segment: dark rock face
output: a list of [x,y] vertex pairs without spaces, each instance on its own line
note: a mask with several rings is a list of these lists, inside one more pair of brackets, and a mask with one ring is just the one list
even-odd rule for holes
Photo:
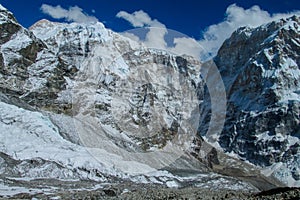
[[[130,136],[139,146],[142,150],[147,151],[154,147],[161,149],[165,147],[168,143],[174,142],[179,135],[184,133],[182,124],[186,122],[184,118],[184,112],[190,113],[196,108],[198,102],[196,94],[196,87],[195,82],[202,82],[202,80],[198,80],[198,75],[200,66],[199,62],[189,57],[182,57],[168,54],[167,52],[156,50],[139,50],[135,52],[131,51],[122,55],[131,72],[127,81],[121,84],[120,78],[112,73],[113,79],[108,85],[104,82],[99,83],[100,87],[108,89],[112,96],[123,96],[121,101],[129,101],[128,110],[121,115],[117,113],[118,123],[119,130],[126,131],[129,127],[137,134]],[[99,117],[112,115],[114,104],[99,105],[96,111]],[[161,115],[171,116],[168,121]],[[140,137],[137,133],[145,134],[147,137]],[[112,123],[113,120],[105,120],[105,123]],[[150,132],[149,126],[152,130]]]
[[219,138],[219,143],[227,152],[234,152],[243,158],[255,164],[262,166],[268,166],[272,164],[280,162],[289,163],[294,163],[295,171],[299,171],[300,117],[300,100],[299,96],[300,64],[300,58],[299,54],[300,50],[300,18],[295,16],[288,19],[275,22],[253,29],[247,28],[241,28],[232,34],[231,38],[225,41],[218,54],[215,60],[223,78],[228,98],[226,120],[224,128]]
[[2,9],[0,12],[1,27],[0,40],[1,47],[0,56],[0,70],[1,74],[0,79],[0,90],[13,98],[18,98],[31,105],[36,107],[49,109],[58,112],[64,110],[61,105],[56,104],[55,100],[59,91],[65,89],[66,84],[65,77],[72,77],[77,70],[74,67],[68,66],[64,60],[56,56],[50,51],[45,43],[33,35],[33,33],[25,29],[17,23],[11,12]]
[[0,19],[2,22],[0,25],[1,31],[0,40],[0,44],[2,44],[10,40],[11,36],[19,30],[21,29],[21,27],[17,22],[12,13],[6,10],[0,10]]

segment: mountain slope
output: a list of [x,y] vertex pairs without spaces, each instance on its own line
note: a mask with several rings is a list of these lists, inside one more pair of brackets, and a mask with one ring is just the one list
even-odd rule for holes
[[224,128],[218,140],[221,147],[227,151],[237,154],[241,158],[247,160],[254,164],[270,170],[266,170],[263,172],[273,173],[278,178],[289,185],[300,185],[299,175],[300,167],[300,141],[299,108],[300,104],[299,91],[300,59],[299,55],[300,49],[300,20],[298,16],[273,22],[254,29],[246,28],[241,28],[234,32],[230,38],[225,41],[214,60],[219,69],[224,82],[228,98],[226,119]]

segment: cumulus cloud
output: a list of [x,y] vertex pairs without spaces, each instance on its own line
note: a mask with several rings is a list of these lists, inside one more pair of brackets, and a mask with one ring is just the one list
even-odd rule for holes
[[227,9],[225,15],[226,16],[222,22],[210,26],[200,35],[201,39],[197,40],[186,37],[174,38],[174,47],[168,47],[164,38],[168,31],[165,25],[160,22],[156,19],[152,19],[148,14],[141,10],[134,12],[131,14],[121,10],[116,16],[124,19],[131,23],[132,27],[158,27],[156,28],[151,28],[146,37],[144,43],[151,47],[160,48],[172,51],[179,54],[185,54],[206,60],[216,55],[223,42],[237,29],[242,26],[257,27],[263,24],[276,20],[289,17],[293,15],[300,15],[300,11],[296,11],[289,13],[279,13],[271,14],[266,11],[262,10],[259,6],[255,5],[248,9],[245,9],[234,4],[232,4]]
[[[148,14],[141,10],[134,12],[131,14],[124,11],[120,11],[116,16],[117,17],[122,18],[128,21],[132,26],[136,28],[147,27],[149,30],[143,42],[147,47],[167,50],[176,53],[181,54],[185,54],[194,56],[198,58],[199,56],[199,45],[195,40],[187,38],[175,38],[174,41],[175,47],[168,47],[166,40],[165,42],[165,37],[168,31],[165,25],[160,22],[156,19],[152,19]],[[131,34],[124,34],[136,40],[138,39]]]
[[174,38],[174,42],[175,46],[173,48],[169,48],[170,50],[171,51],[177,54],[182,55],[187,55],[192,56],[198,59],[199,59],[201,54],[204,50],[200,44],[199,43],[199,42],[192,38],[185,37],[181,37],[179,38]]
[[167,48],[167,44],[165,41],[164,37],[167,32],[167,30],[166,26],[155,19],[152,19],[147,13],[142,10],[138,11],[135,11],[135,12],[131,14],[127,12],[123,11],[118,12],[116,16],[116,17],[125,19],[127,21],[134,27],[137,28],[145,27],[149,27],[149,31],[146,35],[145,41],[143,41],[148,47],[153,48],[161,49],[165,49]]
[[44,4],[41,6],[41,10],[43,13],[48,15],[55,19],[64,19],[69,22],[87,23],[92,22],[97,22],[98,20],[96,17],[85,14],[81,8],[77,6],[71,7],[68,10],[63,8],[59,5],[55,6],[47,5],[48,4]]
[[203,34],[203,39],[199,40],[200,45],[204,47],[209,55],[212,56],[216,55],[217,51],[225,40],[238,28],[243,26],[256,27],[269,22],[294,15],[299,15],[300,11],[296,11],[291,13],[279,13],[271,15],[266,11],[262,10],[259,6],[254,6],[248,9],[245,9],[236,5],[237,4],[233,4],[228,7],[226,11],[225,18],[222,22],[209,26]]
[[152,20],[150,16],[145,12],[142,10],[138,11],[135,11],[135,12],[131,14],[125,11],[121,11],[117,13],[116,17],[125,19],[126,20],[131,23],[133,27],[144,27],[148,26],[153,27],[160,27],[164,28],[165,26],[165,25],[161,23],[156,19]]

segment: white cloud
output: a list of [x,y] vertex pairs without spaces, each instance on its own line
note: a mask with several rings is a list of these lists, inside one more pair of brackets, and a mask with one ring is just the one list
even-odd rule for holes
[[[194,56],[199,59],[200,51],[200,46],[194,39],[188,38],[175,38],[174,41],[175,47],[168,47],[168,46],[165,40],[165,36],[168,32],[167,27],[156,19],[152,19],[148,14],[141,10],[135,12],[131,14],[124,11],[120,11],[116,16],[124,19],[131,23],[132,27],[149,27],[149,30],[143,42],[147,47],[152,48],[161,49],[171,51],[178,54],[184,54]],[[126,35],[132,38],[132,34],[128,34]],[[136,36],[134,39],[137,40]]]
[[176,47],[170,48],[170,52],[171,51],[177,54],[182,55],[184,54],[192,56],[199,59],[201,54],[202,51],[203,53],[203,49],[199,43],[199,42],[194,39],[186,37],[182,37],[180,38],[174,38],[174,42],[175,46]]
[[149,48],[162,49],[167,49],[167,44],[164,37],[167,32],[168,32],[166,28],[164,27],[151,27],[149,31],[146,36],[145,42],[144,42]]
[[139,11],[135,11],[135,12],[131,14],[124,11],[121,11],[117,13],[116,17],[122,18],[126,20],[131,23],[132,26],[136,28],[139,27],[150,27],[145,39],[144,43],[150,48],[165,49],[167,48],[167,44],[164,39],[164,37],[167,32],[166,26],[155,19],[151,19],[151,18],[148,14],[141,10]]
[[232,4],[227,9],[225,15],[225,19],[220,23],[209,26],[206,31],[203,32],[202,39],[197,40],[186,37],[175,38],[174,41],[175,47],[170,48],[167,45],[164,37],[168,30],[165,25],[160,22],[156,19],[153,20],[148,14],[141,10],[131,14],[121,10],[116,16],[124,19],[131,23],[133,27],[158,27],[156,28],[151,28],[147,35],[144,42],[147,46],[157,48],[173,51],[174,53],[191,55],[197,58],[207,59],[215,56],[222,43],[237,29],[242,26],[257,27],[263,24],[276,20],[289,17],[292,15],[300,15],[300,11],[297,11],[289,13],[277,13],[272,15],[262,9],[256,5],[248,9],[245,9],[234,4]]
[[131,14],[125,11],[121,11],[117,13],[116,17],[122,18],[126,20],[131,23],[133,27],[144,27],[148,26],[153,27],[160,27],[164,28],[165,26],[165,25],[161,23],[157,20],[156,19],[152,20],[150,16],[142,10],[138,11],[135,11],[135,12]]
[[232,4],[227,8],[226,13],[226,18],[221,22],[217,24],[209,26],[203,34],[203,39],[199,41],[200,45],[204,47],[207,52],[213,56],[216,55],[217,51],[225,40],[238,28],[243,26],[256,27],[261,25],[281,18],[285,18],[295,14],[298,15],[300,14],[300,11],[296,11],[291,13],[279,13],[271,15],[266,11],[262,10],[259,6],[254,6],[248,9],[245,9],[236,5],[237,4]]
[[53,6],[45,4],[44,3],[41,7],[42,12],[56,19],[64,19],[69,22],[87,23],[92,22],[97,22],[98,20],[96,17],[85,14],[81,8],[77,6],[71,7],[68,10],[63,8],[59,5],[57,6]]

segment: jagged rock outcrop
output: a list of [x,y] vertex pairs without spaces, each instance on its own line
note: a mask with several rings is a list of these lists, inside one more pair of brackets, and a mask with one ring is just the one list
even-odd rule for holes
[[73,67],[67,65],[65,61],[53,53],[42,40],[38,39],[35,35],[18,24],[11,12],[3,8],[0,17],[1,34],[0,71],[1,71],[0,86],[2,92],[9,95],[10,97],[20,99],[33,106],[41,108],[58,107],[54,110],[60,110],[64,108],[64,105],[58,105],[56,101],[58,92],[66,88],[66,83],[65,77],[72,77],[77,70]]
[[228,100],[227,105],[227,111],[225,125],[223,130],[219,137],[218,142],[225,151],[235,153],[241,158],[259,166],[265,167],[273,165],[275,170],[274,174],[286,183],[293,184],[300,181],[298,176],[300,169],[300,109],[299,83],[300,77],[300,18],[294,15],[293,17],[273,22],[257,28],[251,28],[243,27],[234,32],[230,38],[225,41],[214,60],[219,69],[225,85]]

